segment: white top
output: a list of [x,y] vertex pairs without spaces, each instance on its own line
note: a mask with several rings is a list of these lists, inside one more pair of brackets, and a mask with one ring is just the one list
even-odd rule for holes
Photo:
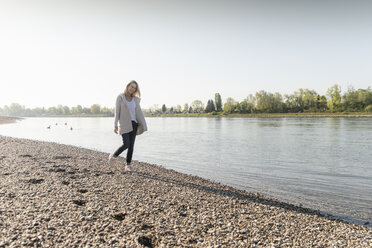
[[[117,96],[116,101],[114,127],[118,127],[120,135],[133,131],[133,128],[131,119],[128,107],[126,102],[125,99],[124,93],[121,93]],[[144,132],[148,130],[147,127],[146,121],[140,106],[140,102],[141,98],[133,97],[133,101],[135,102],[136,106],[135,110],[136,112],[136,119],[138,124],[140,124],[138,127],[137,131],[137,135],[143,134]]]
[[127,104],[131,119],[132,120],[136,122],[137,122],[136,118],[136,114],[135,107],[136,109],[136,104],[133,98],[132,99],[129,103],[125,97],[126,104]]

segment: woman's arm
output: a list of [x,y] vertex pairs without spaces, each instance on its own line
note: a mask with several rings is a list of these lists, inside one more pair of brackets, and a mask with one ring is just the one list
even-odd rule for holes
[[117,133],[118,129],[118,123],[120,116],[120,106],[121,106],[120,102],[121,98],[120,95],[119,95],[116,100],[115,115],[114,128],[114,132]]

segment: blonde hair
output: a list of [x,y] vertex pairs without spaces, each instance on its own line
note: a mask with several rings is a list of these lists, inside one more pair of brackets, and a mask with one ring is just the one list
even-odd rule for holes
[[142,97],[141,96],[140,90],[138,84],[135,80],[133,80],[129,82],[126,87],[124,91],[125,96],[128,92],[128,89],[131,84],[134,83],[136,86],[136,91],[132,94],[132,98],[133,96],[138,98]]

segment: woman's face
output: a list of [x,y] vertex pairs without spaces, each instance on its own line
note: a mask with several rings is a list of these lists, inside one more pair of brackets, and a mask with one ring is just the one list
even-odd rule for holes
[[136,84],[135,83],[131,83],[128,88],[128,91],[130,94],[131,95],[136,92],[137,88]]

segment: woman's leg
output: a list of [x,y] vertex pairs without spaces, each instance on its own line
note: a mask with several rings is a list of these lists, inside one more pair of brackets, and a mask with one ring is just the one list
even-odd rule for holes
[[133,131],[129,133],[129,145],[127,153],[126,160],[127,164],[130,164],[132,160],[132,158],[134,147],[135,140],[137,131],[138,125],[136,122],[132,121]]
[[130,133],[125,133],[123,134],[122,135],[123,145],[118,148],[114,153],[114,157],[118,157],[123,151],[129,147],[130,143]]

